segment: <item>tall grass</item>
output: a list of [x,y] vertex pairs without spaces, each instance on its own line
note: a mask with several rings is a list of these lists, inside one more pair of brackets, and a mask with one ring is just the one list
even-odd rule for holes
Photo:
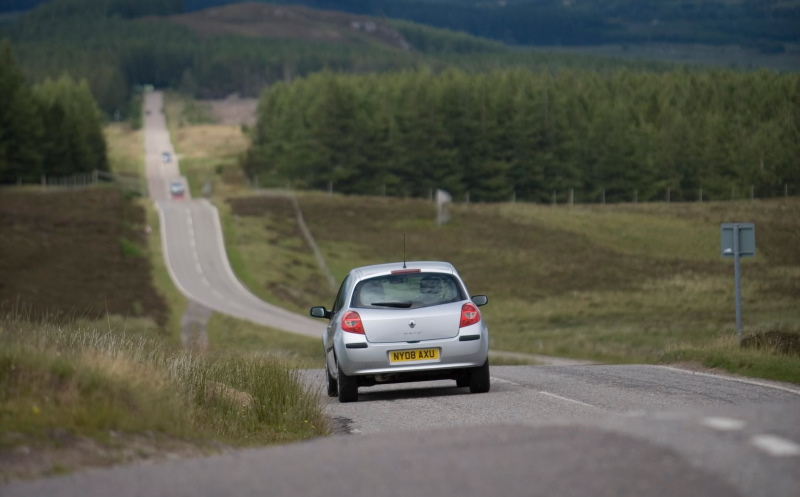
[[769,328],[751,331],[740,345],[735,334],[730,333],[720,334],[708,343],[702,345],[692,344],[678,344],[667,347],[660,361],[667,363],[694,362],[710,368],[717,368],[749,376],[800,384],[800,330],[796,327],[777,326]]
[[236,445],[265,444],[297,440],[326,434],[328,430],[316,393],[302,389],[299,373],[277,359],[249,354],[203,354],[195,351],[174,349],[166,343],[149,322],[110,318],[105,322],[95,322],[35,320],[17,312],[4,312],[0,319],[0,434],[15,432],[45,439],[53,429],[66,430],[71,434],[102,438],[110,430],[135,433],[153,431],[175,438],[191,440],[215,440]]

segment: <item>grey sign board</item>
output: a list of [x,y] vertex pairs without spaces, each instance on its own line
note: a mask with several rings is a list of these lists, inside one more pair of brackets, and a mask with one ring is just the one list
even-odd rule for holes
[[736,226],[738,228],[739,242],[739,257],[747,257],[754,256],[756,251],[755,238],[755,227],[753,223],[723,223],[721,226],[721,255],[724,257],[734,257],[734,233]]

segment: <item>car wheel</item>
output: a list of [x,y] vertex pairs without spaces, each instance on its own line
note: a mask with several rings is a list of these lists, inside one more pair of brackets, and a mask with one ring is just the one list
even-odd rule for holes
[[482,366],[474,368],[470,371],[469,386],[471,393],[484,393],[490,391],[490,383],[489,362],[487,358],[485,363]]
[[329,397],[336,397],[338,394],[338,387],[336,379],[333,378],[328,368],[327,363],[325,368],[326,372],[327,382],[327,393]]
[[356,402],[358,397],[358,385],[357,378],[345,375],[337,361],[338,375],[338,395],[340,403]]

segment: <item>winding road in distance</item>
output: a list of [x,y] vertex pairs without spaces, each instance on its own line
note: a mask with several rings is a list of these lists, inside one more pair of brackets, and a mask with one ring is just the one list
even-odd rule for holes
[[[163,94],[159,92],[146,93],[144,122],[146,171],[150,195],[157,205],[161,222],[161,235],[167,266],[175,284],[187,298],[209,309],[267,326],[309,336],[320,337],[325,326],[321,321],[291,312],[263,301],[247,290],[233,274],[225,252],[219,217],[216,208],[205,199],[197,200],[191,197],[186,179],[180,176],[179,160],[173,149],[163,110]],[[179,181],[184,184],[186,193],[182,199],[172,199],[169,190],[170,182]],[[171,155],[171,162],[162,162],[162,155],[165,151]]]
[[[142,496],[163,497],[258,496],[283,497],[494,497],[498,496],[597,497],[800,497],[800,386],[651,365],[598,365],[577,363],[541,366],[492,366],[492,391],[475,395],[449,381],[387,385],[360,389],[359,402],[344,404],[325,396],[325,370],[301,370],[300,377],[310,389],[318,391],[334,429],[334,436],[295,444],[235,451],[203,458],[93,470],[57,477],[0,485],[0,497]],[[321,326],[304,317],[273,309],[243,290],[228,269],[213,206],[202,200],[169,201],[165,185],[178,174],[176,164],[160,164],[160,152],[171,151],[160,111],[161,95],[152,93],[148,98],[148,173],[153,191],[162,190],[157,202],[163,215],[167,253],[175,280],[189,296],[220,312],[252,319],[265,319],[270,326],[321,336]]]

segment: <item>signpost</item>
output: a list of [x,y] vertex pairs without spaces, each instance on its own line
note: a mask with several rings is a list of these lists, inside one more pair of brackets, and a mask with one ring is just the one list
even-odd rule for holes
[[441,226],[450,220],[449,210],[448,207],[452,200],[451,195],[447,192],[438,188],[435,193],[435,200],[437,207],[437,225]]
[[734,257],[736,321],[738,339],[740,346],[742,339],[741,291],[740,280],[740,258],[754,256],[756,251],[755,240],[755,228],[753,223],[723,223],[721,226],[721,251],[723,257]]

